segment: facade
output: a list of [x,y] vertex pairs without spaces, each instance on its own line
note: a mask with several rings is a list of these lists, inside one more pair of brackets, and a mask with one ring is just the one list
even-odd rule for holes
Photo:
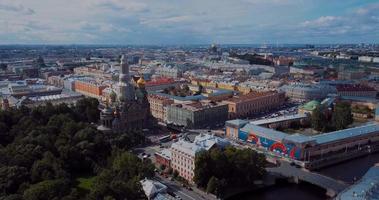
[[335,87],[327,85],[328,84],[312,84],[314,85],[309,84],[295,83],[297,84],[286,85],[281,87],[280,90],[285,92],[286,97],[288,97],[294,100],[306,101],[313,100],[320,100],[326,98],[328,94],[333,94],[337,93]]
[[147,82],[146,85],[146,90],[149,91],[155,91],[162,90],[169,87],[174,87],[183,83],[185,82],[181,81],[178,81],[171,78],[165,78],[161,77],[163,78],[158,78]]
[[104,109],[100,113],[100,125],[97,129],[106,132],[120,132],[134,130],[141,130],[144,128],[148,128],[151,124],[150,112],[150,108],[149,103],[147,99],[147,92],[145,88],[145,80],[141,76],[134,85],[132,81],[129,74],[129,67],[126,61],[127,60],[125,56],[122,56],[121,61],[121,72],[119,76],[118,90],[116,94],[117,101],[111,105],[104,105]]
[[237,96],[223,102],[228,104],[228,119],[241,118],[248,117],[263,111],[266,111],[271,109],[276,108],[284,103],[285,99],[284,93],[270,92],[252,92],[246,95]]
[[224,123],[227,119],[228,115],[228,105],[224,103],[216,103],[208,101],[201,101],[197,102],[194,102],[186,104],[173,104],[167,107],[167,112],[168,114],[167,119],[167,123],[190,128],[200,128],[215,125],[220,123]]
[[155,73],[159,76],[164,77],[177,78],[181,77],[182,72],[176,67],[168,66],[162,66],[158,68],[157,69]]
[[339,71],[338,74],[338,79],[343,80],[356,80],[364,78],[366,75],[364,71],[356,71],[342,70],[344,71]]
[[361,85],[337,85],[336,88],[337,90],[337,94],[341,96],[352,96],[363,97],[376,98],[377,92],[375,89],[367,86]]
[[301,67],[291,66],[290,69],[290,74],[297,74],[310,75],[312,76],[317,75],[321,75],[325,70],[323,68],[314,66],[309,66]]
[[99,99],[101,99],[102,93],[102,92],[107,86],[97,83],[96,81],[83,79],[79,79],[74,82],[74,87],[76,92],[83,94],[83,95]]
[[8,84],[7,91],[5,92],[14,97],[19,98],[24,97],[22,96],[29,97],[41,96],[54,95],[61,94],[62,90],[61,88],[53,87],[55,86],[37,85],[29,85],[24,81],[15,81],[17,82],[12,82]]
[[82,75],[94,77],[101,78],[112,79],[112,75],[108,73],[106,73],[102,70],[98,69],[95,67],[77,67],[73,69],[74,73],[74,74],[78,75]]
[[289,134],[253,124],[243,120],[232,120],[226,122],[226,136],[232,139],[244,141],[253,145],[257,148],[266,150],[283,157],[302,162],[304,167],[313,169],[329,165],[349,159],[358,156],[365,155],[371,152],[379,151],[379,123],[368,124],[363,126],[311,136],[309,136],[298,134]]
[[160,152],[157,152],[153,155],[155,156],[156,164],[165,166],[167,169],[171,167],[171,151],[169,149],[165,149]]
[[178,172],[180,176],[192,183],[193,183],[195,164],[196,153],[202,151],[207,151],[215,147],[224,148],[231,144],[227,140],[213,135],[205,134],[201,134],[196,136],[194,142],[190,142],[183,139],[181,139],[177,142],[173,143],[171,147],[171,167]]
[[149,105],[150,103],[150,109],[152,116],[159,120],[157,121],[163,122],[167,121],[167,109],[166,107],[174,103],[174,100],[170,99],[170,98],[158,95],[153,94],[149,94],[151,95],[148,95]]

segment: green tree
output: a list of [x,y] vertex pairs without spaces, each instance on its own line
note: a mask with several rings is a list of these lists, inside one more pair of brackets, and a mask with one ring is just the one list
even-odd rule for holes
[[322,110],[321,106],[317,106],[313,111],[311,117],[311,122],[312,128],[318,131],[322,131],[325,126],[327,122],[326,123],[326,118]]
[[216,177],[212,176],[209,180],[207,185],[206,192],[210,193],[215,194],[215,192],[217,188],[218,183],[218,179]]
[[340,102],[336,104],[334,110],[332,117],[336,130],[340,130],[345,129],[352,123],[353,123],[353,119],[351,109],[351,105],[348,103],[344,102]]
[[64,194],[68,192],[69,187],[68,186],[69,183],[65,180],[60,179],[56,180],[48,180],[40,182],[36,184],[32,185],[24,192],[23,197],[24,199],[33,200],[42,200],[61,199],[64,195]]

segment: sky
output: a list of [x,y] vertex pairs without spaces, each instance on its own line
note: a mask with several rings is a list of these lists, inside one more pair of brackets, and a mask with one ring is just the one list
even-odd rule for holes
[[379,43],[379,0],[0,0],[0,44],[117,44],[124,45],[197,44],[208,44],[212,43],[223,44],[302,44],[306,43],[319,44],[344,43]]

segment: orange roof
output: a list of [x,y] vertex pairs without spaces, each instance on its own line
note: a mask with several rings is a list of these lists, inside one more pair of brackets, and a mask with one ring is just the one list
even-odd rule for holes
[[152,86],[165,84],[174,83],[175,81],[174,79],[170,78],[158,78],[160,79],[151,80],[153,81],[148,81],[146,84],[146,86]]
[[237,97],[233,97],[233,98],[226,100],[228,101],[237,103],[239,102],[246,101],[259,98],[262,97],[271,95],[276,93],[277,92],[273,92],[269,91],[270,92],[252,92],[248,94],[244,95],[241,95]]

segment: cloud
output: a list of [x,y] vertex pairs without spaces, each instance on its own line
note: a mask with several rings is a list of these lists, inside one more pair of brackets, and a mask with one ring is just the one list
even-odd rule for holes
[[162,44],[216,42],[221,43],[244,43],[283,42],[287,43],[312,42],[349,42],[353,41],[364,42],[379,42],[379,3],[369,3],[357,0],[336,1],[324,0],[314,1],[304,0],[190,0],[65,0],[0,0],[0,43],[21,43],[26,42],[45,43],[100,43],[123,44]]
[[30,8],[26,8],[21,4],[16,4],[9,2],[6,5],[5,3],[7,2],[0,2],[0,10],[8,12],[13,12],[22,14],[26,15],[30,15],[35,14],[35,12],[34,10]]
[[140,2],[142,1],[128,0],[85,0],[87,4],[91,7],[103,8],[109,10],[116,12],[121,12],[125,11],[130,12],[142,12],[147,10],[147,4]]
[[307,27],[328,27],[333,25],[337,25],[335,24],[338,23],[342,20],[342,18],[334,16],[322,16],[314,20],[308,21],[308,20],[301,23],[302,26]]

